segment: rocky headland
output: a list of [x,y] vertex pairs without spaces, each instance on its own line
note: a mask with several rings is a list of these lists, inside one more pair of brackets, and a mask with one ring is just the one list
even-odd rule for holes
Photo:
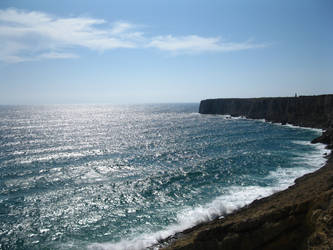
[[[313,173],[308,174],[295,180],[295,184],[286,190],[274,194],[268,197],[253,201],[250,205],[240,209],[222,218],[198,225],[168,238],[161,242],[165,249],[247,249],[333,249],[333,157],[331,152],[325,166]],[[279,98],[226,99],[201,100],[199,112],[203,114],[227,114],[233,116],[242,116],[255,119],[265,119],[272,122],[317,128],[326,130],[322,135],[311,142],[316,143],[326,143],[328,148],[333,149],[333,95],[322,95],[318,96],[307,96]]]
[[288,123],[299,126],[308,127],[327,129],[333,126],[333,95],[320,95],[318,96],[281,97],[269,98],[240,98],[218,99],[209,99],[201,101],[199,109],[199,113],[204,114],[228,114],[232,116],[243,116],[254,119],[266,119],[267,121],[285,124]]

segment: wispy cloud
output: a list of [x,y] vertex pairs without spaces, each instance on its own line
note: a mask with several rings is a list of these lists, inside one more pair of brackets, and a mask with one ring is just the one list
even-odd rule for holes
[[97,19],[86,17],[74,17],[66,18],[56,17],[45,13],[32,11],[26,11],[14,9],[7,9],[5,10],[0,10],[0,52],[0,61],[11,63],[47,59],[62,59],[79,57],[75,52],[75,48],[86,48],[91,50],[102,51],[123,48],[154,48],[166,51],[180,53],[194,53],[212,51],[220,52],[242,50],[264,47],[264,45],[257,44],[249,42],[237,43],[223,43],[219,37],[203,37],[195,35],[175,37],[171,35],[146,38],[137,25],[127,22],[121,21],[110,23],[102,19]]
[[55,52],[51,52],[49,53],[45,53],[40,55],[39,58],[42,59],[60,59],[73,58],[77,58],[78,56],[74,54],[70,53],[63,53]]
[[179,53],[197,53],[210,51],[219,52],[235,51],[252,49],[256,48],[265,47],[268,45],[262,44],[257,44],[250,41],[242,42],[238,43],[234,42],[224,42],[218,37],[202,37],[195,35],[175,37],[171,35],[161,36],[154,37],[148,46],[151,47],[157,48],[161,50],[169,51]]
[[8,62],[17,62],[47,58],[72,58],[76,55],[66,52],[76,47],[84,47],[93,50],[97,50],[101,51],[119,48],[134,48],[138,46],[138,42],[143,34],[133,30],[134,25],[124,22],[118,22],[113,24],[109,24],[103,20],[84,17],[64,18],[57,18],[47,14],[39,12],[30,12],[13,9],[6,10],[0,10],[0,45],[2,49],[0,53],[0,60]]

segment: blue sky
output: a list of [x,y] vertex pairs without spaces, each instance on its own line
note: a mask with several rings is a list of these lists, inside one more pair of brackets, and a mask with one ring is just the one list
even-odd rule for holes
[[307,95],[333,93],[333,0],[297,0],[291,1],[255,0],[251,1],[175,0],[159,0],[123,1],[102,0],[98,1],[66,0],[49,1],[43,0],[0,0],[0,104],[43,104],[108,103],[112,104],[127,103],[195,102],[208,98],[231,97],[293,96],[296,92],[300,95]]

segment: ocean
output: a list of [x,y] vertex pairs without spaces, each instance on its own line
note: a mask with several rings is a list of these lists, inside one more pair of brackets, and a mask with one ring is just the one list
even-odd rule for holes
[[320,135],[320,130],[273,124],[259,120],[252,120],[219,115],[202,115],[198,113],[199,104],[150,104],[121,106],[99,105],[0,106],[0,249],[142,249],[157,243],[161,239],[202,222],[220,217],[257,199],[291,186],[295,179],[324,165],[325,161],[323,154],[328,152],[322,144],[310,144],[311,140]]

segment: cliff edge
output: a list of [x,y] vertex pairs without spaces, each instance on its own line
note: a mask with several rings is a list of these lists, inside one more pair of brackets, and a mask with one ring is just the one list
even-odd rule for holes
[[326,129],[333,126],[333,95],[319,95],[317,96],[282,97],[262,98],[243,98],[213,99],[209,99],[201,101],[199,109],[199,113],[204,114],[228,114],[232,116],[244,116],[253,119],[266,119],[267,121],[276,122],[284,124],[288,123],[299,126]]
[[[159,244],[168,249],[188,250],[197,249],[249,250],[254,249],[333,249],[333,157],[331,153],[325,166],[313,173],[308,174],[295,180],[295,184],[287,189],[260,200],[256,200],[249,205],[228,215],[224,218],[201,224],[170,237]],[[318,96],[305,96],[290,98],[218,99],[203,100],[200,104],[200,114],[228,114],[232,116],[244,116],[248,118],[265,119],[269,121],[325,129],[326,131],[319,137],[311,142],[316,143],[326,143],[328,148],[333,148],[333,95],[322,95]]]
[[296,180],[294,185],[283,191],[274,194],[270,196],[256,201],[232,214],[228,215],[224,218],[201,224],[191,229],[185,231],[168,239],[169,244],[165,249],[189,250],[198,249],[244,250],[259,249],[275,250],[302,249],[314,249],[318,250],[329,249],[333,249],[333,162],[331,159],[327,165],[315,172],[304,176]]

